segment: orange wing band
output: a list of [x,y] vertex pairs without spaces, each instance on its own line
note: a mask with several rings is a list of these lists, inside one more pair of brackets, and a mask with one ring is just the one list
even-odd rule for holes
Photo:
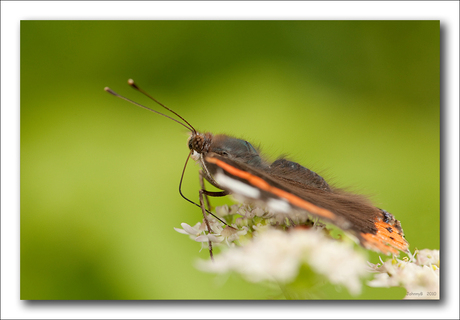
[[276,195],[289,201],[290,204],[306,210],[311,213],[323,217],[333,220],[337,218],[335,214],[328,210],[317,206],[309,202],[287,192],[278,188],[270,186],[268,183],[261,178],[249,173],[238,169],[228,164],[223,161],[213,158],[206,158],[206,161],[210,162],[215,164],[232,175],[243,179],[247,181],[252,185],[263,190]]

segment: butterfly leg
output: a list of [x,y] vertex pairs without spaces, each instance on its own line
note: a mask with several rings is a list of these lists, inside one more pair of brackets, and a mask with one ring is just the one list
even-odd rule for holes
[[[211,234],[212,232],[209,222],[206,216],[206,210],[204,200],[204,196],[203,196],[205,189],[204,191],[203,189],[199,191],[199,196],[200,204],[202,211],[204,219],[204,221],[208,230],[208,234]],[[215,260],[213,258],[212,244],[211,240],[208,239],[208,244],[210,255],[211,260]],[[205,195],[206,197],[207,200],[207,195]],[[209,202],[208,205],[209,207]]]
[[[208,231],[209,234],[213,233],[206,215],[206,211],[205,202],[209,211],[211,210],[210,202],[209,201],[208,196],[218,197],[225,196],[229,194],[229,192],[225,191],[212,192],[210,191],[205,190],[204,179],[202,172],[201,170],[200,173],[200,181],[201,189],[199,192],[199,196],[200,204],[202,211],[205,223],[207,227]],[[212,243],[209,239],[208,243],[211,260],[213,260]]]
[[[199,196],[200,204],[202,211],[205,223],[207,227],[208,231],[209,234],[213,233],[209,223],[209,222],[206,215],[205,201],[205,197],[210,196],[224,196],[228,194],[229,193],[225,191],[219,192],[212,192],[201,189],[199,192]],[[213,261],[212,243],[209,239],[208,242],[209,248],[211,259]],[[208,205],[209,207],[209,202]]]
[[[202,173],[201,169],[199,173],[200,181],[201,190],[205,190],[205,188],[203,172]],[[208,196],[206,193],[204,196],[204,199],[206,202],[207,207],[210,212],[211,208]]]

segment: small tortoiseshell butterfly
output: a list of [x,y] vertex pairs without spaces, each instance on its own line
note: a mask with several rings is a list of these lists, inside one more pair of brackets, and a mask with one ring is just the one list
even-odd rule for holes
[[[335,225],[356,237],[363,247],[386,254],[393,254],[398,255],[399,251],[408,252],[408,243],[405,239],[400,223],[393,215],[382,209],[373,206],[366,198],[331,187],[321,176],[297,163],[284,159],[279,159],[271,163],[265,162],[254,147],[249,142],[225,135],[214,135],[208,132],[199,134],[185,119],[159,102],[137,86],[133,81],[129,80],[130,85],[147,96],[166,109],[178,116],[184,123],[119,95],[110,89],[105,87],[105,91],[139,106],[169,118],[179,123],[192,132],[187,144],[190,150],[187,160],[191,157],[201,165],[200,175],[202,188],[199,192],[200,200],[199,205],[186,198],[181,194],[185,199],[201,207],[209,232],[211,232],[205,213],[212,213],[204,207],[208,196],[218,197],[232,194],[249,201],[260,204],[272,211],[287,214],[294,212],[308,214]],[[205,191],[203,178],[222,191],[218,192]],[[211,256],[212,258],[212,246],[209,242]]]

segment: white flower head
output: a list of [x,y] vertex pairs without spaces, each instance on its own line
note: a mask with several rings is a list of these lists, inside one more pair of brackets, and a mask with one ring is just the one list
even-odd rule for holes
[[440,263],[439,250],[434,250],[424,249],[422,250],[417,250],[415,253],[416,260],[416,264],[420,266],[425,266],[435,265],[440,268]]
[[246,235],[247,233],[248,228],[247,227],[243,227],[240,231],[239,229],[235,227],[229,226],[222,230],[221,235],[230,241],[235,241],[239,236]]
[[[216,245],[218,245],[223,242],[230,246],[242,236],[246,235],[248,231],[248,226],[240,225],[234,224],[226,226],[219,220],[215,217],[211,215],[206,215],[207,224],[204,220],[192,227],[186,223],[181,223],[182,229],[178,228],[174,228],[178,233],[189,235],[194,241],[202,243],[201,249],[206,248],[209,241]],[[241,209],[242,205],[233,205],[229,208],[227,204],[216,208],[217,215],[223,218],[234,215]],[[208,224],[212,232],[207,229]],[[246,206],[247,210],[253,210]]]
[[215,211],[217,216],[222,217],[227,216],[230,212],[230,210],[229,206],[225,204],[225,205],[217,207],[216,207]]
[[250,219],[254,218],[255,214],[254,215],[253,211],[249,205],[242,205],[244,206],[240,206],[237,211],[238,214],[248,219]]
[[200,235],[204,232],[204,230],[202,227],[201,229],[202,225],[199,221],[198,223],[193,226],[194,227],[191,226],[186,223],[181,223],[181,225],[183,229],[178,228],[174,228],[174,230],[182,234],[184,234],[189,235],[191,239],[194,239]]
[[439,299],[439,250],[431,250],[426,249],[418,251],[417,249],[414,255],[416,258],[410,259],[401,259],[393,258],[378,264],[373,264],[369,263],[372,271],[377,273],[373,280],[369,281],[368,285],[374,287],[388,287],[399,286],[404,287],[407,291],[406,299]]
[[301,264],[307,264],[316,272],[326,277],[334,284],[343,285],[353,294],[359,293],[361,289],[361,282],[360,278],[366,274],[365,259],[353,250],[348,244],[328,238],[322,233],[315,230],[293,230],[288,232],[272,228],[268,228],[261,232],[262,228],[259,228],[260,235],[242,247],[231,248],[215,257],[214,263],[209,261],[199,261],[198,266],[201,270],[218,273],[237,272],[251,282],[258,282],[267,280],[282,283],[290,283],[297,277]]

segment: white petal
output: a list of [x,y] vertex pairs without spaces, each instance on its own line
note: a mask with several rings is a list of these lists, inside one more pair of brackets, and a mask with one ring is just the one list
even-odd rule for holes
[[182,228],[189,234],[195,235],[199,233],[199,230],[196,229],[185,223],[181,223]]
[[200,242],[207,242],[208,240],[208,239],[207,235],[201,235],[197,237],[196,236],[195,241]]
[[189,233],[182,229],[178,228],[175,228],[174,226],[174,230],[182,234],[184,234],[188,235]]
[[216,237],[216,236],[212,234],[208,234],[207,236],[210,241],[218,243],[223,241],[223,238],[221,237]]

